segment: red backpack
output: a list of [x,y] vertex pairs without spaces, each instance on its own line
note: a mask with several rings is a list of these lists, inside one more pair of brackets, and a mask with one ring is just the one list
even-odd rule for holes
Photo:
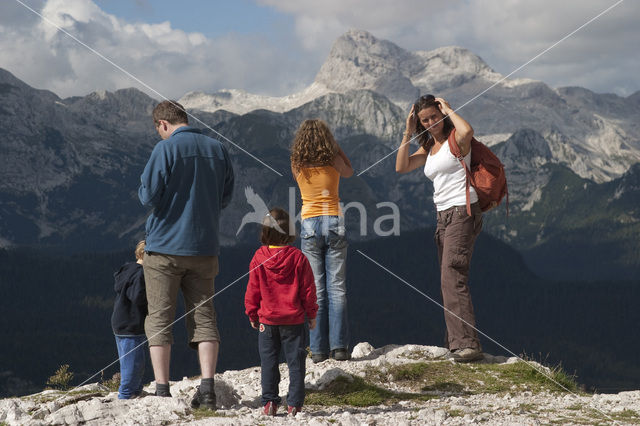
[[466,203],[468,216],[471,216],[470,199],[470,193],[469,184],[473,186],[478,196],[478,202],[480,207],[483,212],[487,211],[499,205],[502,199],[506,196],[507,216],[508,214],[508,190],[505,171],[503,165],[496,155],[485,145],[474,138],[471,141],[471,166],[469,170],[460,152],[458,144],[455,141],[455,128],[450,134],[448,141],[451,153],[460,161],[466,172]]

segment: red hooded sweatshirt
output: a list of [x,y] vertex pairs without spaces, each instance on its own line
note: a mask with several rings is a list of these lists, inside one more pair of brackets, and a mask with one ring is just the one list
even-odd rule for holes
[[318,308],[316,301],[316,291],[314,278],[310,264],[304,254],[298,249],[292,246],[273,248],[266,246],[261,246],[256,252],[250,264],[249,280],[245,296],[245,303],[246,313],[252,322],[258,321],[270,325],[288,325],[301,324],[305,322],[305,314],[310,319],[315,318]]

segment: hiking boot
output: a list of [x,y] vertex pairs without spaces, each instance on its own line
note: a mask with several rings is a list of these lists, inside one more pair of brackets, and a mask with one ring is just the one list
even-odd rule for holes
[[292,406],[288,406],[288,414],[294,416],[296,416],[297,413],[301,412],[302,408],[301,406],[295,406],[297,407]]
[[333,358],[338,361],[342,361],[349,360],[350,358],[348,351],[345,349],[341,348],[333,351]]
[[269,401],[264,405],[263,412],[265,415],[272,416],[276,416],[276,413],[278,408],[278,404],[274,403],[273,401]]
[[170,391],[169,388],[169,384],[156,384],[155,396],[164,397],[171,397]]
[[324,361],[328,359],[328,356],[325,354],[312,354],[312,357],[311,357],[314,364],[316,364]]
[[200,393],[200,387],[198,386],[195,393],[190,405],[192,408],[196,409],[200,408],[212,410],[216,410],[216,396],[214,392],[208,393]]
[[457,362],[470,362],[479,360],[485,357],[484,356],[481,350],[473,348],[463,348],[461,349],[457,349],[452,352],[452,358]]

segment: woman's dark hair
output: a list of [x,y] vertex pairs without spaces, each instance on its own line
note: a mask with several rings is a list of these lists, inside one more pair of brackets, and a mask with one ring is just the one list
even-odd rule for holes
[[[414,135],[419,135],[417,138],[420,145],[428,152],[434,143],[433,137],[429,131],[425,129],[418,118],[416,121],[416,127],[414,130]],[[416,115],[422,110],[431,107],[435,107],[439,110],[439,103],[432,94],[428,94],[420,97],[414,104],[414,111]],[[454,128],[454,126],[451,120],[447,115],[443,120],[444,125],[443,132],[447,137]]]
[[270,211],[264,219],[262,225],[261,237],[260,239],[263,244],[268,245],[286,245],[292,243],[295,239],[295,234],[290,234],[290,227],[289,216],[287,212],[281,208],[276,208],[270,209]]

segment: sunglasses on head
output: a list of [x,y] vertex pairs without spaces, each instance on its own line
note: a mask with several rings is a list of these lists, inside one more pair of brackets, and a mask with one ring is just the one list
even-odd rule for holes
[[438,101],[437,103],[435,96],[431,94],[425,94],[427,95],[423,95],[417,99],[414,103],[417,104],[421,103],[432,102],[438,104],[440,103]]

